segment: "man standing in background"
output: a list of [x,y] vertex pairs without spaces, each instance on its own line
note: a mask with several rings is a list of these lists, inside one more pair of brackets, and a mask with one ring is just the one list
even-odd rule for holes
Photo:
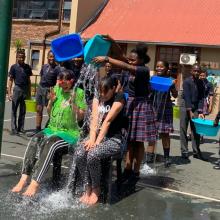
[[187,133],[188,125],[190,124],[192,135],[192,139],[193,157],[202,160],[206,160],[201,153],[200,148],[200,135],[196,133],[196,129],[192,119],[195,118],[199,117],[204,118],[203,112],[204,98],[204,94],[205,88],[203,82],[199,79],[199,75],[201,71],[201,69],[199,65],[198,64],[194,64],[191,71],[191,76],[185,79],[183,83],[183,93],[181,101],[180,110],[180,138],[182,158],[188,160],[189,155],[188,150],[188,142]]
[[[24,62],[25,60],[25,50],[23,49],[19,49],[21,50],[18,50],[16,55],[17,63],[11,66],[9,73],[8,94],[9,101],[12,101],[11,123],[11,135],[16,135],[20,133],[25,133],[24,128],[24,124],[26,111],[25,100],[26,99],[28,94],[28,90],[30,89],[30,77],[32,74],[32,70],[30,66]],[[18,107],[20,107],[19,112],[18,123],[17,120],[17,113]],[[13,95],[12,93],[12,89],[13,81],[15,85],[14,84]]]

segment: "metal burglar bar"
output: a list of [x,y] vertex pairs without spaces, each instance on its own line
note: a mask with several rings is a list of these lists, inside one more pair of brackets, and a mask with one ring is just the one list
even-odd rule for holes
[[5,101],[6,89],[8,70],[8,63],[10,46],[11,32],[12,16],[13,0],[0,0],[0,40],[1,44],[0,49],[0,154],[1,156],[2,136],[3,127],[4,115]]

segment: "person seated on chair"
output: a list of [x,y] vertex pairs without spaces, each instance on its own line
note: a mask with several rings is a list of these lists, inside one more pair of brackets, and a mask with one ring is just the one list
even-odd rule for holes
[[33,136],[28,145],[25,153],[22,170],[22,175],[19,181],[15,187],[13,187],[11,191],[17,193],[21,192],[26,185],[31,174],[32,174],[32,178],[30,184],[27,188],[23,195],[28,196],[34,196],[37,192],[39,188],[41,182],[44,175],[47,171],[51,162],[56,155],[57,154],[62,155],[68,153],[68,146],[74,146],[78,140],[80,135],[80,132],[77,124],[77,120],[82,120],[84,116],[84,112],[86,107],[82,94],[82,90],[78,89],[73,94],[72,90],[74,82],[73,75],[66,71],[65,71],[58,75],[58,85],[51,89],[50,94],[50,99],[47,108],[50,118],[48,126],[45,129]]
[[79,173],[85,187],[85,191],[80,200],[83,204],[92,205],[98,202],[100,191],[101,167],[101,160],[121,153],[122,137],[121,131],[123,127],[123,108],[125,104],[125,98],[123,92],[119,89],[120,85],[116,78],[110,76],[106,76],[100,79],[99,86],[99,97],[94,97],[92,105],[92,119],[91,117],[89,136],[79,143],[75,151],[74,158],[76,165],[76,169]]

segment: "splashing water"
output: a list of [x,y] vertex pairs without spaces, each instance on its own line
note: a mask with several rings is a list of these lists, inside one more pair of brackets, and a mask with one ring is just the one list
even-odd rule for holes
[[155,168],[152,168],[145,163],[140,170],[140,174],[144,176],[151,175],[156,175],[156,173],[157,173]]
[[66,212],[72,212],[76,213],[87,206],[83,205],[77,200],[65,189],[63,190],[49,194],[45,190],[38,196],[34,199],[32,198],[26,198],[22,196],[9,194],[5,198],[5,208],[10,211],[10,215],[16,219],[44,219],[52,218],[53,216],[57,215],[61,216],[62,214],[66,214]]

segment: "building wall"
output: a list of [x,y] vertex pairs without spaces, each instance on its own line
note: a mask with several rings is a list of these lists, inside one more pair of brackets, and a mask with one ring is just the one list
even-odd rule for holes
[[[29,20],[24,20],[18,19],[20,20],[13,20],[12,29],[12,33],[11,44],[12,48],[16,39],[20,39],[22,40],[25,47],[27,47],[27,44],[29,40],[35,40],[42,41],[44,38],[45,33],[53,31],[57,29],[57,21],[45,21],[35,20],[37,21]],[[61,33],[58,35],[56,35],[56,37],[64,34],[68,34],[70,25],[69,22],[63,22],[62,24]],[[55,37],[55,36],[51,38],[48,39],[51,39]]]
[[[9,67],[16,62],[16,54],[15,41],[18,40],[18,39],[22,41],[23,46],[22,47],[26,49],[26,56],[28,55],[27,51],[28,47],[28,42],[31,41],[35,41],[42,42],[44,38],[45,33],[57,30],[57,21],[46,21],[34,20],[36,21],[30,20],[24,20],[18,19],[20,20],[13,20],[12,29],[10,53],[9,62]],[[31,50],[39,50],[40,52],[39,63],[36,70],[32,70],[34,74],[39,74],[40,68],[41,68],[42,58],[42,44],[38,43],[39,44],[34,44],[31,46]],[[69,26],[70,26],[69,22],[63,22],[62,25],[60,34],[51,37],[46,40],[51,40],[54,38],[56,38],[61,35],[68,34],[69,32]],[[48,52],[50,48],[47,48],[46,53]],[[46,61],[46,55],[45,57],[45,63]],[[29,59],[26,59],[26,63],[27,61]],[[31,56],[31,52],[30,50],[30,54]],[[31,61],[31,57],[29,60]]]
[[214,69],[220,69],[220,48],[201,48],[201,64],[210,64],[210,67]]
[[[205,64],[209,66],[213,69],[220,69],[220,48],[202,48],[201,51],[201,64]],[[214,97],[214,103],[212,115],[214,117],[220,109],[220,86],[218,86],[216,93]]]
[[[16,54],[15,41],[19,39],[20,41],[21,39],[23,46],[21,47],[25,48],[26,55],[26,59],[25,62],[29,61],[28,60],[28,42],[31,41],[37,41],[41,42],[44,38],[45,33],[53,31],[57,29],[57,21],[50,21],[30,20],[15,19],[12,24],[12,28],[11,43],[10,50],[9,63],[8,70],[15,62],[16,64]],[[39,50],[40,54],[39,58],[39,62],[35,69],[33,69],[33,74],[35,75],[39,75],[40,69],[41,69],[43,49],[42,44],[36,44],[36,43],[31,46],[29,64],[31,64],[31,58],[32,50]],[[64,21],[62,24],[61,30],[60,34],[54,36],[47,39],[47,40],[51,40],[61,35],[68,34],[69,32],[69,26],[70,26],[69,22]],[[31,77],[31,82],[35,82],[35,76]],[[46,54],[51,49],[47,47],[45,55]],[[47,61],[47,56],[45,56],[45,64]],[[39,77],[37,77],[37,81],[39,81]]]
[[94,0],[90,1],[86,0],[76,0],[72,1],[71,15],[70,26],[70,33],[74,33],[78,32],[89,19],[94,15],[97,10],[102,4],[105,1],[103,0]]

